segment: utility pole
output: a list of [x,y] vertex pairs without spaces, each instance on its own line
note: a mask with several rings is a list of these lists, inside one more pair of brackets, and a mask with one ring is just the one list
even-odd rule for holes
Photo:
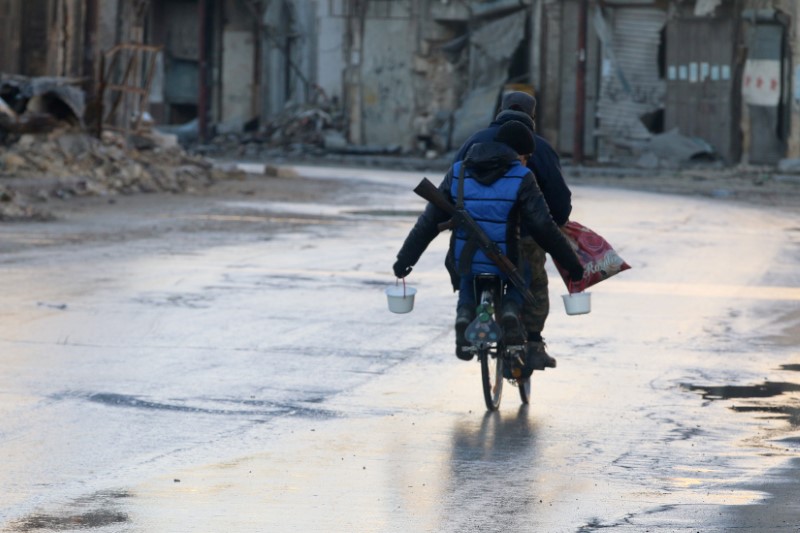
[[98,0],[87,0],[86,5],[84,31],[84,49],[82,73],[85,80],[84,89],[89,101],[93,98],[95,93],[96,71],[97,47],[97,36],[99,19]]
[[347,0],[346,20],[348,41],[346,47],[345,95],[344,94],[348,125],[348,140],[354,144],[363,144],[364,138],[362,108],[362,93],[361,76],[364,30],[367,6],[364,0]]
[[198,134],[200,143],[206,143],[208,131],[208,56],[207,35],[208,31],[207,0],[199,0],[198,5],[198,26],[199,44],[198,60],[199,64],[198,73],[198,102],[197,106],[198,120]]
[[586,87],[587,39],[588,0],[580,0],[579,9],[578,34],[575,103],[575,117],[573,147],[573,160],[575,164],[582,164],[584,159],[584,140]]

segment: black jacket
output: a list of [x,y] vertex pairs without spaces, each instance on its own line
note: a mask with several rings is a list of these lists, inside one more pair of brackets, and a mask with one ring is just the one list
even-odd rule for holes
[[560,226],[568,222],[571,211],[571,192],[566,183],[562,174],[559,157],[550,144],[543,138],[535,134],[534,120],[524,112],[508,110],[498,114],[495,119],[488,127],[473,134],[462,146],[454,158],[454,162],[463,160],[473,144],[493,141],[500,127],[505,123],[511,120],[523,122],[534,132],[535,142],[535,150],[527,165],[534,175],[538,185],[544,197],[554,221]]
[[[554,221],[543,196],[531,172],[523,176],[514,210],[516,214],[509,226],[517,230],[522,227],[536,240],[538,244],[569,272],[582,271],[578,257]],[[470,150],[464,162],[466,169],[479,180],[501,179],[513,161],[517,159],[516,153],[505,144],[490,142],[475,144]],[[415,265],[429,244],[439,234],[438,225],[448,220],[448,214],[429,202],[407,237],[397,256],[399,263],[408,267]],[[455,205],[451,192],[453,177],[452,167],[437,189]],[[458,289],[458,279],[454,275],[454,269],[450,270],[454,289]],[[514,262],[516,253],[515,247],[509,246],[509,258]],[[452,238],[448,258],[452,261],[453,245]]]

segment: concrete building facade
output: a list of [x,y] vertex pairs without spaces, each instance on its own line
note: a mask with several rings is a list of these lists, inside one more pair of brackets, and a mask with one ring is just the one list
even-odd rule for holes
[[797,1],[777,0],[160,0],[0,0],[0,72],[33,76],[61,76],[95,88],[104,58],[119,43],[139,43],[158,50],[136,64],[137,75],[126,80],[148,90],[147,111],[161,124],[182,124],[196,120],[207,136],[215,132],[265,131],[273,120],[293,109],[320,107],[341,117],[340,131],[348,143],[358,146],[395,146],[402,151],[433,149],[441,153],[456,148],[470,133],[490,122],[503,90],[523,89],[538,95],[537,128],[564,156],[599,162],[640,162],[659,142],[689,139],[709,148],[702,153],[729,163],[773,164],[784,158],[800,158],[800,68],[795,60],[800,44]]

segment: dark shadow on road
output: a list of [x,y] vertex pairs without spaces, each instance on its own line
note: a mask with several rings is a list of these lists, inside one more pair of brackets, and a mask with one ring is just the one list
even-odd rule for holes
[[503,411],[485,413],[480,419],[473,416],[460,419],[453,428],[447,497],[440,531],[504,531],[523,530],[530,525],[535,505],[541,505],[541,500],[536,496],[535,483],[529,468],[537,460],[536,425],[531,419],[528,406],[523,405],[514,413]]
[[34,514],[10,524],[11,532],[62,531],[89,530],[128,522],[129,518],[127,514],[115,510],[118,501],[132,495],[126,491],[106,491],[97,493],[91,496],[78,499],[72,503],[73,512],[68,512],[63,515],[47,514]]

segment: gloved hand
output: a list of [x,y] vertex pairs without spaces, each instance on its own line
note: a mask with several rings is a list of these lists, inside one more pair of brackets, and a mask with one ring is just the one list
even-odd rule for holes
[[570,270],[569,273],[571,281],[576,282],[581,281],[584,275],[584,269],[582,265],[578,264]]
[[404,278],[412,271],[412,267],[407,265],[399,259],[393,264],[393,269],[394,273],[397,278]]

